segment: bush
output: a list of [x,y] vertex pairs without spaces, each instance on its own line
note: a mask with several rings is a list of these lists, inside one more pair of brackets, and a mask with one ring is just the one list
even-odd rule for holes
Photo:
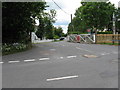
[[5,44],[7,43],[3,44],[1,48],[3,55],[5,55],[13,53],[22,51],[26,50],[30,48],[30,44],[17,43],[9,44]]
[[113,32],[111,31],[108,31],[104,32],[97,32],[97,34],[113,34]]
[[88,34],[88,32],[69,32],[69,34]]
[[60,37],[56,35],[54,35],[54,39],[59,39]]

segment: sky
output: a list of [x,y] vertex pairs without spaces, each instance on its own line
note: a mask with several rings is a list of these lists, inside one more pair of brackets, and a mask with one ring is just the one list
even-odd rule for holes
[[[54,24],[55,27],[59,27],[59,26],[63,28],[63,32],[66,33],[67,33],[68,26],[69,22],[70,24],[71,18],[70,14],[72,14],[74,18],[74,14],[77,8],[79,8],[81,6],[80,2],[82,1],[80,0],[44,0],[48,3],[46,4],[50,6],[47,8],[48,11],[52,9],[55,9],[57,13],[56,15],[56,19],[57,19],[55,23]],[[109,0],[113,5],[114,3],[116,7],[118,7],[118,3],[120,0]],[[54,3],[55,1],[62,9],[62,10]],[[65,11],[62,11],[63,10]]]

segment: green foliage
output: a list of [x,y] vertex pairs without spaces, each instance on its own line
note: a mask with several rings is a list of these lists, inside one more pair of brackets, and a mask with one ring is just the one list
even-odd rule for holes
[[116,27],[118,32],[120,33],[120,8],[118,8],[115,13],[116,19]]
[[114,5],[109,2],[82,2],[81,4],[83,5],[81,6],[76,10],[75,15],[75,16],[72,21],[69,25],[68,28],[68,32],[73,32],[73,31],[77,32],[75,31],[82,33],[86,33],[86,30],[90,28],[93,29],[102,29],[106,27],[108,28],[108,26],[112,20],[112,15],[115,10],[115,9]]
[[54,35],[54,39],[59,39],[60,37],[58,35]]
[[58,37],[62,37],[63,31],[61,27],[55,28],[54,26],[54,34],[58,36]]
[[43,12],[41,17],[41,14],[39,17],[38,15],[39,23],[40,23],[38,27],[38,29],[36,33],[36,34],[41,40],[45,37],[48,39],[53,39],[54,37],[53,27],[53,23],[55,23],[56,19],[55,20],[56,12],[53,8],[52,11],[51,9],[49,13],[47,13]]
[[75,31],[73,32],[69,32],[69,34],[89,34],[86,32],[79,32]]
[[32,47],[31,44],[26,44],[20,43],[8,44],[4,43],[2,46],[1,51],[2,49],[2,54],[5,55],[14,53],[19,52],[21,52],[31,48]]
[[111,31],[108,31],[104,32],[97,32],[97,34],[113,34],[113,32]]
[[34,31],[35,18],[36,16],[41,14],[45,8],[46,7],[46,3],[44,2],[3,2],[2,5],[3,5],[2,8],[2,27],[3,43],[14,43],[18,42],[27,43],[31,42],[31,36],[30,32]]

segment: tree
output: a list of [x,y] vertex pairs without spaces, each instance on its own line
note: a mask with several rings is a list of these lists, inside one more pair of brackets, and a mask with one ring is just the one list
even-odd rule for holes
[[43,12],[44,9],[45,11],[46,3],[47,2],[3,2],[2,11],[3,20],[2,21],[2,27],[3,43],[11,43],[20,42],[27,43],[31,42],[30,36],[31,38],[31,32],[34,31],[35,17]]
[[40,22],[38,29],[36,33],[39,38],[43,39],[43,37],[46,37],[48,39],[53,39],[53,35],[54,37],[53,32],[54,34],[53,29],[53,23],[55,23],[56,19],[55,20],[56,12],[53,8],[52,11],[51,9],[49,13],[43,12],[41,13],[43,14],[37,17],[39,20],[39,24]]
[[[75,18],[71,21],[73,21],[72,25],[73,24],[76,30],[74,31],[79,31],[79,29],[81,32],[85,32],[88,27],[89,28],[94,29],[102,29],[106,27],[109,27],[107,26],[111,23],[109,22],[112,21],[112,15],[115,9],[114,5],[109,2],[82,2],[81,4],[83,5],[77,9],[75,13]],[[81,31],[82,30],[85,30],[83,31]],[[69,27],[70,29],[70,26]]]
[[119,8],[117,9],[116,10],[116,14],[115,12],[116,20],[116,24],[117,32],[120,33],[120,8]]
[[58,37],[62,37],[63,31],[64,30],[60,27],[54,29],[54,34],[58,36]]
[[38,37],[39,38],[42,40],[44,36],[45,32],[44,28],[45,30],[45,25],[44,20],[41,16],[41,18],[39,18],[39,24],[36,34]]
[[86,2],[88,3],[84,4],[85,5],[81,7],[80,10],[81,15],[82,19],[86,22],[85,23],[91,26],[91,28],[101,29],[106,27],[108,25],[112,18],[112,15],[114,11],[115,10],[114,5],[113,5],[109,2]]

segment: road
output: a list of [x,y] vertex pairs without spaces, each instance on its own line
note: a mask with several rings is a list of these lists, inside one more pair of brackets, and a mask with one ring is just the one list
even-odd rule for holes
[[117,88],[118,86],[118,47],[116,46],[104,45],[86,44],[72,43],[64,41],[60,41],[62,42],[55,42],[45,43],[35,44],[34,47],[30,50],[23,52],[15,54],[3,56],[3,60],[4,61],[0,62],[2,66],[2,87],[5,88]]

